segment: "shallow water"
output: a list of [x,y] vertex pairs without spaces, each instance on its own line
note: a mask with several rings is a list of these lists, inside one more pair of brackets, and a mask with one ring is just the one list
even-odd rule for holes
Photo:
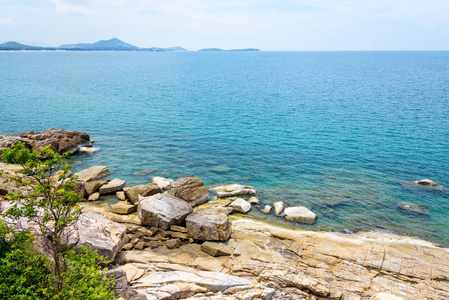
[[[319,215],[314,225],[288,224],[307,229],[347,231],[372,230],[412,235],[449,246],[449,196],[447,192],[422,190],[403,186],[400,181],[429,178],[449,188],[449,52],[338,52],[180,53],[118,52],[0,52],[0,134],[42,130],[52,127],[88,132],[102,150],[94,155],[79,154],[71,158],[77,169],[95,165],[108,165],[113,176],[127,180],[128,185],[149,182],[154,175],[175,178],[185,175],[200,176],[207,185],[230,182],[253,185],[260,194],[262,206],[281,199],[289,205],[304,205]],[[403,201],[426,205],[432,213],[423,217],[405,214],[397,209],[396,203]],[[252,208],[252,216],[275,222],[285,222],[271,215],[265,216]]]

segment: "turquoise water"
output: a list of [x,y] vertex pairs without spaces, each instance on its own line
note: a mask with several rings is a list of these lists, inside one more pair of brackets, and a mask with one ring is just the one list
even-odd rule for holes
[[[152,175],[176,178],[185,175],[199,175],[207,185],[231,182],[253,185],[258,191],[263,205],[282,200],[291,205],[303,205],[312,209],[319,217],[314,225],[285,223],[305,229],[347,231],[371,230],[412,235],[449,246],[449,194],[404,187],[400,181],[429,178],[449,188],[449,52],[315,52],[201,53],[95,52],[0,52],[0,135],[54,127],[88,132],[102,150],[92,156],[79,154],[70,158],[78,169],[94,165],[108,165],[113,176],[127,180],[128,185],[150,182]],[[431,212],[430,216],[421,217],[401,213],[395,204],[402,201],[426,205]],[[284,221],[271,215],[266,217],[253,208],[250,215],[274,222]]]

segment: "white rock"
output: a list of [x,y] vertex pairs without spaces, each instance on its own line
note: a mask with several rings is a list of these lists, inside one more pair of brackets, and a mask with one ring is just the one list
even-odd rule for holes
[[311,211],[305,207],[303,206],[298,206],[296,207],[291,207],[285,208],[284,212],[285,214],[285,218],[290,221],[292,221],[310,224],[314,222],[316,218],[316,214]]
[[266,214],[270,213],[272,209],[272,206],[268,205],[265,205],[263,209],[261,209],[262,212]]
[[213,292],[222,292],[229,288],[240,286],[250,286],[253,284],[249,280],[235,276],[222,273],[205,271],[199,271],[195,273],[180,271],[159,272],[152,272],[138,280],[133,286],[137,288],[150,287],[155,287],[172,283],[192,283],[205,288]]
[[282,201],[280,201],[273,203],[273,204],[276,216],[277,215],[283,214],[281,213],[284,212],[285,206],[285,205]]
[[235,200],[229,205],[233,208],[234,211],[242,213],[247,213],[251,208],[251,204],[241,198],[239,198]]
[[258,198],[253,196],[254,197],[249,198],[248,202],[251,204],[258,204],[260,201]]
[[90,147],[81,147],[80,149],[79,147],[79,152],[92,154],[100,150],[100,148]]
[[172,179],[168,179],[161,177],[153,177],[152,180],[152,182],[157,184],[162,190],[167,190],[170,186],[171,182],[173,182],[173,180]]
[[401,297],[388,293],[378,293],[374,295],[369,299],[372,300],[405,300],[403,299],[405,298]]

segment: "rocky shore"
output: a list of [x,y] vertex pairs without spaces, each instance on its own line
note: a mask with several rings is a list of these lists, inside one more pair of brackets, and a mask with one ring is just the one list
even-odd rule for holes
[[[419,239],[371,232],[352,235],[286,229],[246,218],[245,214],[258,203],[256,188],[237,184],[224,185],[207,189],[199,177],[186,177],[173,180],[155,176],[149,184],[127,187],[126,182],[117,178],[110,181],[110,170],[105,166],[95,166],[76,173],[78,177],[77,191],[87,199],[83,204],[84,212],[79,219],[73,235],[68,238],[69,243],[80,246],[88,244],[112,260],[108,274],[115,277],[114,292],[123,299],[338,299],[346,300],[377,299],[449,299],[449,250]],[[26,139],[32,149],[42,144],[49,145],[57,151],[69,148],[74,149],[91,144],[89,136],[64,131],[64,143],[56,136],[56,142],[41,142],[35,133],[0,137],[0,148],[9,147],[19,139]],[[274,208],[275,214],[295,222],[314,223],[316,215],[305,207],[287,207],[281,202],[263,208],[267,213]],[[10,205],[5,193],[18,187],[0,182],[1,215]],[[0,163],[0,169],[10,173],[20,171],[20,167]],[[104,196],[117,198],[114,205],[96,205]],[[410,203],[399,206],[405,210],[410,209]],[[419,185],[435,186],[427,181]],[[413,213],[426,213],[420,206],[421,211]],[[42,132],[53,137],[48,131]]]

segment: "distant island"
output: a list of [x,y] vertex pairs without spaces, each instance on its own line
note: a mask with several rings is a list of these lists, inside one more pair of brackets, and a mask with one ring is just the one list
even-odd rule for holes
[[113,38],[109,40],[101,40],[95,43],[88,43],[68,44],[62,45],[58,47],[41,47],[37,46],[25,45],[12,41],[0,44],[0,50],[7,51],[25,51],[29,50],[40,51],[54,51],[58,50],[73,51],[151,51],[155,52],[172,51],[187,51],[185,48],[179,47],[159,48],[161,47],[141,48],[124,42],[116,38]]
[[[57,47],[46,47],[26,45],[11,41],[0,44],[0,51],[72,51],[147,51],[154,52],[177,51],[188,51],[187,49],[178,46],[165,48],[159,47],[143,48],[130,44],[124,42],[116,38],[113,38],[108,40],[103,40],[93,43],[64,44]],[[197,51],[206,52],[208,51],[213,52],[226,52],[232,51],[249,52],[256,52],[261,50],[254,48],[236,49],[226,50],[218,48],[204,48]]]
[[236,49],[226,50],[218,48],[204,48],[206,49],[201,49],[197,51],[206,52],[208,51],[213,52],[229,51],[233,51],[250,52],[256,52],[261,50],[259,49],[254,48]]

